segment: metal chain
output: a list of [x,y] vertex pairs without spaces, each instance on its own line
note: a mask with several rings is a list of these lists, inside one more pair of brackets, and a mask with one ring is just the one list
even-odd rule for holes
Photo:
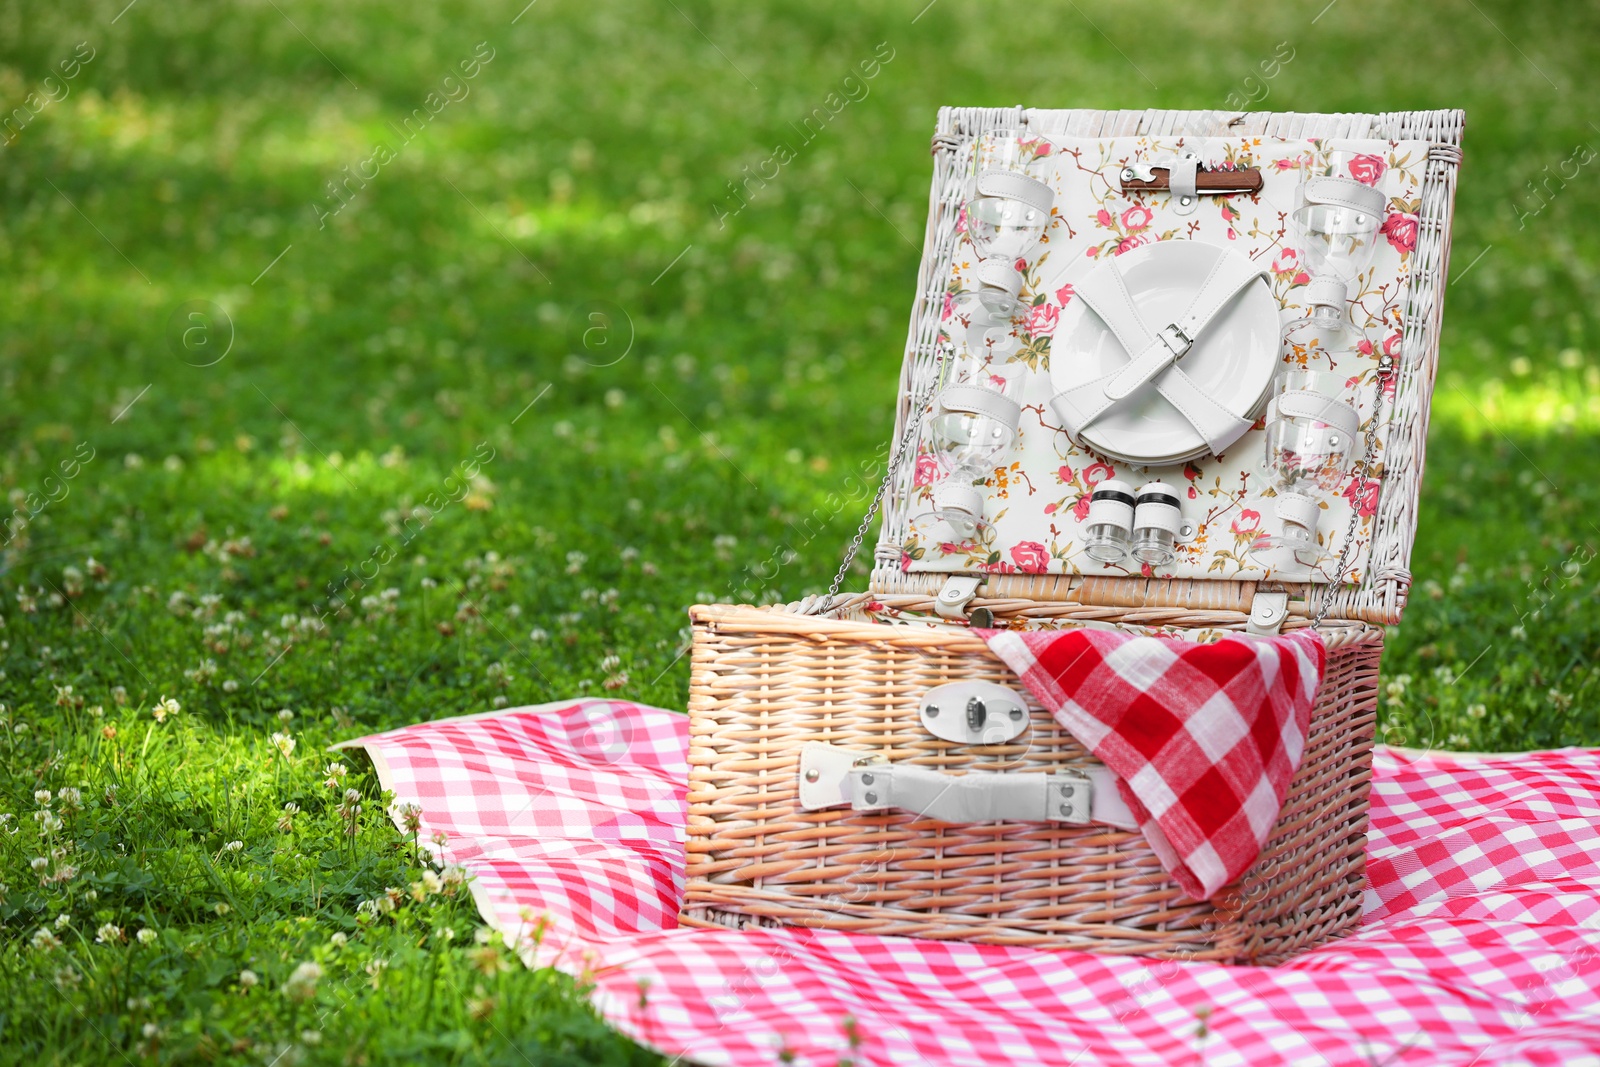
[[1377,382],[1372,413],[1367,429],[1360,481],[1352,497],[1351,513],[1335,571],[1321,604],[1311,620],[1313,626],[1321,624],[1329,613],[1349,567],[1349,559],[1360,517],[1360,502],[1370,481],[1376,457],[1377,430],[1382,410],[1384,388],[1394,372],[1393,358],[1386,355],[1381,357],[1377,372]]
[[872,523],[899,470],[908,449],[916,438],[921,427],[922,413],[939,384],[945,356],[942,347],[937,353],[931,381],[908,411],[907,426],[890,459],[884,476],[852,540],[847,546],[840,566],[820,607],[815,613],[821,615],[829,613],[850,567],[863,544]]

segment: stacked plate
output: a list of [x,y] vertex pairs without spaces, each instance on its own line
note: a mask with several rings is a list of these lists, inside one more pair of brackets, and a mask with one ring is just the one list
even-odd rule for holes
[[[1205,326],[1179,365],[1200,389],[1234,415],[1252,422],[1267,402],[1280,355],[1280,320],[1278,303],[1265,283],[1250,285]],[[1140,387],[1081,431],[1082,443],[1098,453],[1134,466],[1154,468],[1179,465],[1212,454],[1209,446],[1185,416],[1160,394],[1153,383]],[[1135,306],[1148,324],[1166,324],[1180,319],[1219,258],[1239,253],[1198,241],[1172,240],[1145,245],[1118,256],[1115,262]],[[1127,365],[1131,358],[1108,327],[1083,301],[1068,302],[1051,345],[1051,380],[1058,392],[1098,379]]]

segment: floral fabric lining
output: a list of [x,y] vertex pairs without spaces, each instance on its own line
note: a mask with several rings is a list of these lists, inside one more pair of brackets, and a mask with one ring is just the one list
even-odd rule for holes
[[[1169,468],[1135,469],[1072,444],[1050,408],[1049,348],[1061,314],[1073,298],[1074,285],[1105,260],[1151,242],[1194,239],[1233,249],[1265,265],[1285,324],[1308,313],[1298,300],[1310,278],[1289,225],[1297,186],[1329,163],[1330,141],[1239,136],[1185,142],[1176,138],[1074,138],[1049,135],[1035,146],[1057,196],[1051,224],[1030,262],[1019,261],[1029,311],[1014,332],[1018,346],[1010,360],[1027,365],[1019,443],[986,481],[988,530],[958,544],[930,513],[933,487],[943,475],[925,439],[916,457],[910,530],[901,548],[906,571],[1125,575],[1258,581],[1275,576],[1247,551],[1258,533],[1275,531],[1273,491],[1261,467],[1264,434],[1261,421],[1223,456]],[[1401,355],[1402,314],[1415,246],[1427,145],[1425,141],[1340,140],[1337,149],[1356,153],[1340,172],[1384,192],[1387,202],[1376,254],[1351,290],[1351,317],[1366,336],[1357,356],[1334,359],[1317,345],[1290,346],[1282,359],[1303,368],[1345,374],[1346,396],[1361,412],[1364,433],[1370,416],[1379,355]],[[1084,555],[1082,531],[1093,486],[1114,476],[1137,483],[1158,478],[1184,491],[1183,512],[1198,528],[1173,565],[1159,570],[1099,564]],[[1157,162],[1177,155],[1180,146],[1197,150],[1206,164],[1261,168],[1265,184],[1258,195],[1202,196],[1198,211],[1181,217],[1166,193],[1124,197],[1117,174],[1130,162]],[[1382,457],[1394,380],[1390,377],[1378,437],[1377,476],[1358,495],[1358,474],[1327,499],[1318,535],[1329,559],[1311,580],[1328,581],[1353,507],[1359,513],[1347,582],[1362,580],[1382,482]],[[969,324],[978,257],[965,239],[956,250],[942,310],[942,333],[959,338]],[[965,233],[964,212],[956,221],[957,234]]]

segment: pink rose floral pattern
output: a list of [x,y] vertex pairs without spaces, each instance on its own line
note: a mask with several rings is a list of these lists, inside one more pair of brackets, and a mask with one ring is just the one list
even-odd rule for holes
[[[1131,470],[1073,444],[1051,411],[1051,346],[1062,347],[1081,313],[1074,304],[1074,286],[1102,261],[1141,246],[1167,240],[1200,240],[1235,249],[1260,263],[1287,319],[1307,313],[1302,294],[1312,275],[1281,206],[1293,202],[1294,187],[1308,176],[1329,172],[1334,157],[1319,139],[1213,138],[1195,147],[1210,164],[1261,168],[1266,185],[1259,196],[1205,197],[1198,212],[1179,216],[1167,195],[1123,196],[1116,175],[1128,163],[1169,159],[1187,146],[1173,139],[1050,137],[1036,153],[1052,160],[1056,203],[1051,225],[1037,250],[1016,264],[1023,275],[1022,310],[983,364],[994,374],[1021,383],[1023,414],[1016,445],[983,481],[986,520],[972,537],[952,539],[950,527],[931,520],[932,491],[945,476],[923,441],[906,481],[909,527],[902,539],[902,567],[916,571],[1021,574],[1147,574],[1160,577],[1271,578],[1250,550],[1259,537],[1279,531],[1271,488],[1260,469],[1262,420],[1223,457],[1207,457],[1166,471]],[[1388,201],[1374,262],[1350,287],[1350,316],[1366,336],[1357,353],[1330,367],[1326,351],[1286,350],[1283,358],[1294,365],[1340,372],[1365,424],[1371,413],[1380,356],[1398,357],[1404,342],[1401,323],[1412,259],[1416,249],[1426,143],[1366,141],[1342,164],[1351,178],[1382,191]],[[1180,489],[1185,517],[1197,528],[1174,564],[1158,571],[1131,563],[1106,567],[1083,554],[1083,529],[1094,487],[1113,476],[1134,483],[1159,478]],[[1379,426],[1378,476],[1363,486],[1357,474],[1327,498],[1318,534],[1328,558],[1335,557],[1352,511],[1358,519],[1350,580],[1359,582],[1381,496],[1384,426]],[[958,246],[940,313],[943,338],[958,348],[969,337],[977,260],[965,239]],[[1384,417],[1392,410],[1393,377],[1388,378]],[[964,232],[964,214],[957,214],[956,233]]]

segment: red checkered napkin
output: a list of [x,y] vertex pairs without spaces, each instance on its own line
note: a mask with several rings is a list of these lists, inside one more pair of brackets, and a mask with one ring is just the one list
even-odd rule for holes
[[1303,752],[1312,707],[1323,673],[1327,652],[1320,636],[1310,629],[1271,638],[1229,637],[1211,644],[1093,629],[1046,632],[979,631],[995,653],[1013,669],[1056,719],[1118,777],[1119,790],[1166,870],[1192,898],[1207,899],[1250,868],[1271,832]]

